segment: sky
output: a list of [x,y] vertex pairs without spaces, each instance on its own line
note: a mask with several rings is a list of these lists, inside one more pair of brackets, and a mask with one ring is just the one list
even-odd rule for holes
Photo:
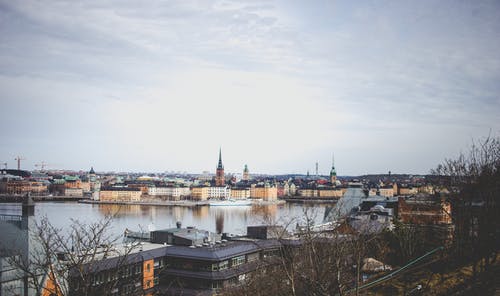
[[0,0],[0,163],[7,162],[11,168],[16,166],[15,157],[22,156],[21,168],[32,170],[35,164],[44,161],[48,168],[84,170],[149,172],[182,171],[197,173],[215,171],[220,146],[226,172],[240,173],[246,163],[251,173],[313,173],[318,161],[320,174],[328,174],[335,154],[335,166],[339,175],[355,175],[386,172],[424,174],[444,160],[467,150],[473,139],[500,135],[500,1],[259,1],[200,1],[28,0],[20,1]]

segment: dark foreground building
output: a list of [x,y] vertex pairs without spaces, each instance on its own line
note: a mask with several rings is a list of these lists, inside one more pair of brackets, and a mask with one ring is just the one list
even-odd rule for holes
[[[249,235],[245,237],[227,237],[223,239],[220,235],[190,227],[182,229],[179,224],[177,228],[154,231],[150,233],[150,241],[136,244],[133,251],[126,256],[109,257],[87,265],[85,273],[92,274],[92,292],[97,294],[126,295],[212,295],[224,288],[238,285],[260,266],[266,266],[274,256],[278,254],[283,241],[272,235],[269,226],[249,227]],[[78,279],[78,272],[74,272],[70,278],[70,287],[77,295],[81,288]],[[116,254],[124,254],[119,249]]]

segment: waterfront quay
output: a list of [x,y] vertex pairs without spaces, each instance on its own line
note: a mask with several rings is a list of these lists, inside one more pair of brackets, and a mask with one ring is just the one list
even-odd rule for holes
[[[177,201],[152,199],[148,200],[134,201],[103,201],[87,199],[82,199],[77,201],[80,203],[95,204],[105,204],[128,205],[132,205],[155,206],[172,206],[191,207],[206,206],[210,205],[210,200],[194,201],[196,200],[179,200]],[[287,202],[285,200],[267,201],[260,201],[256,200],[251,202],[254,205],[272,205],[283,204]]]
[[155,206],[175,206],[190,207],[205,206],[209,205],[209,201],[205,200],[206,201],[201,201],[181,200],[177,201],[161,200],[154,200],[144,201],[146,200],[138,201],[103,201],[86,199],[78,200],[79,203],[96,204],[111,205],[109,204],[124,205],[132,205]]

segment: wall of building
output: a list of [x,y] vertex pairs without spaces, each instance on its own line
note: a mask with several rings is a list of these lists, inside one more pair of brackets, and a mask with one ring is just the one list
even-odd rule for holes
[[262,199],[265,201],[273,201],[277,200],[277,188],[273,186],[266,187],[268,186],[260,187],[254,186],[250,188],[250,197],[253,198],[258,199]]
[[108,190],[104,189],[99,192],[99,200],[104,201],[140,201],[142,193],[140,190]]
[[248,188],[236,188],[238,189],[232,188],[231,191],[231,198],[236,199],[245,199],[250,198],[250,189]]

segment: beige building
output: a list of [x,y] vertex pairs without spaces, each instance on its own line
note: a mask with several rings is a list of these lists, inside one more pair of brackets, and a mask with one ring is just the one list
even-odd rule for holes
[[65,196],[78,197],[83,197],[83,189],[81,188],[65,188],[64,190],[64,194]]
[[434,186],[430,185],[424,185],[419,187],[418,187],[417,191],[420,193],[423,193],[431,195],[435,194]]
[[400,186],[399,189],[399,195],[414,195],[418,193],[418,188],[414,187],[406,187]]
[[85,192],[91,192],[91,186],[90,182],[84,181],[82,181],[81,184],[81,188],[85,194]]
[[318,195],[318,190],[313,188],[299,188],[297,191],[297,195],[303,197],[311,197],[309,198],[317,197]]
[[30,193],[39,194],[47,192],[48,188],[44,183],[36,181],[18,180],[9,180],[0,182],[0,192],[4,193],[15,194],[23,194]]
[[236,199],[245,199],[250,198],[251,194],[250,193],[250,188],[239,188],[235,187],[231,189],[231,198]]
[[99,195],[99,200],[102,201],[140,201],[142,193],[139,188],[117,187],[109,187],[107,188],[101,188]]
[[191,190],[191,196],[193,200],[197,200],[201,201],[203,200],[207,200],[209,195],[209,187],[207,186],[199,186],[195,187],[192,187]]
[[267,182],[264,186],[260,186],[254,185],[250,188],[250,197],[253,198],[257,199],[261,199],[265,201],[273,201],[277,200],[277,187],[275,186],[270,186]]
[[342,197],[344,192],[342,189],[338,188],[321,188],[318,190],[318,194],[320,198],[338,198]]
[[388,187],[383,187],[379,188],[379,195],[385,197],[393,197],[394,195],[394,190],[392,186],[386,186]]

